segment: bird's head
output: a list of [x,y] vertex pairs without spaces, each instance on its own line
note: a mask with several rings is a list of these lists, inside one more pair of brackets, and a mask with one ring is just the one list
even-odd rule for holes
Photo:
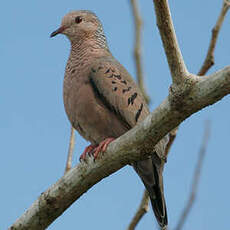
[[100,21],[95,14],[89,11],[85,10],[81,10],[77,11],[73,11],[64,16],[62,20],[61,26],[50,35],[50,37],[54,37],[58,34],[63,34],[67,36],[71,42],[74,41],[81,41],[89,39],[94,39],[98,41],[102,44],[106,45],[106,39],[103,30],[102,25]]

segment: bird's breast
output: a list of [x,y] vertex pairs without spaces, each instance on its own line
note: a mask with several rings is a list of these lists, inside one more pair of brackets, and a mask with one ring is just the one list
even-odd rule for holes
[[106,108],[99,98],[96,96],[91,84],[87,78],[73,78],[65,77],[64,82],[63,99],[64,97],[64,106],[68,117],[71,123],[76,130],[87,140],[89,140],[93,144],[97,144],[103,140],[108,137],[118,137],[127,131],[127,128],[123,126],[121,122],[116,115]]

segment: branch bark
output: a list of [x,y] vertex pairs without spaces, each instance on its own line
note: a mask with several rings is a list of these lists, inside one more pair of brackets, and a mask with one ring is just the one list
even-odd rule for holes
[[195,170],[192,184],[191,191],[187,204],[186,204],[181,216],[175,229],[176,230],[181,230],[185,222],[188,215],[191,210],[195,200],[197,192],[200,179],[201,173],[202,168],[206,152],[206,150],[210,134],[210,124],[207,120],[206,124],[203,139],[202,143],[200,148],[198,161]]
[[118,170],[122,167],[133,161],[144,159],[152,150],[159,140],[160,140],[169,132],[176,127],[189,116],[207,106],[215,103],[226,95],[230,93],[230,66],[229,66],[209,76],[199,77],[191,75],[193,80],[189,87],[185,87],[171,88],[169,95],[145,120],[123,135],[111,143],[108,147],[106,152],[103,157],[95,162],[92,158],[88,158],[87,164],[84,162],[80,163],[74,168],[70,170],[55,184],[42,194],[32,205],[9,229],[12,230],[25,230],[29,229],[40,230],[44,229],[66,210],[69,206],[96,183]]

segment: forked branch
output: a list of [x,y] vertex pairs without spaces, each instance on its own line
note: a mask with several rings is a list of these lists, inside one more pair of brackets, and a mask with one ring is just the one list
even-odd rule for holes
[[[221,28],[227,12],[229,10],[230,6],[230,2],[227,0],[223,0],[223,5],[219,16],[215,26],[214,26],[211,39],[210,42],[209,48],[205,59],[203,64],[198,74],[199,75],[205,75],[212,66],[214,63],[214,52],[216,45],[217,40],[219,32]],[[175,140],[177,131],[179,127],[177,127],[177,128],[171,131],[169,135],[169,143],[167,144],[166,151],[167,152],[166,156],[167,156],[170,149]]]
[[[213,35],[210,42],[210,46],[205,60],[198,74],[199,75],[205,75],[207,71],[211,68],[212,65],[210,65],[211,61],[209,60],[213,60],[214,50],[216,46],[216,42],[218,37],[218,34],[220,30],[227,12],[230,6],[230,2],[228,0],[224,0],[222,8],[219,17],[213,30]],[[174,128],[169,134],[169,141],[166,147],[165,153],[165,157],[167,160],[167,157],[171,148],[172,144],[173,144],[176,137],[177,133],[179,127]],[[175,35],[172,23],[168,23],[168,27],[172,29],[169,30],[173,31],[170,33],[173,34],[174,38],[169,39],[172,41],[172,46],[177,44]],[[136,19],[134,21],[138,21],[139,16],[140,17],[138,13],[135,13],[136,12],[138,12],[137,9],[136,1],[132,1],[130,2],[134,5],[133,8],[135,9],[134,15]],[[166,2],[168,1],[164,1],[163,5],[167,10],[163,11],[167,13],[162,17],[162,18],[166,18],[166,16],[171,18],[168,5],[165,7]],[[134,216],[132,221],[130,222],[132,223],[136,223],[136,225],[139,223],[134,221],[136,220],[141,221],[139,220],[141,219],[137,217],[139,216]],[[139,208],[136,213],[136,215],[137,215],[141,212],[142,206],[141,204],[140,204]],[[137,26],[136,29],[136,33],[140,32],[140,31]],[[179,48],[175,50],[175,54],[176,53],[178,52],[180,53]],[[164,37],[164,31],[160,30]],[[131,225],[134,230],[135,226],[133,224]],[[178,60],[180,60],[180,54],[178,56]],[[162,23],[161,18],[158,20]],[[160,10],[160,8],[159,8],[155,10]],[[142,203],[144,201],[142,199],[141,203]],[[158,5],[155,7],[159,7]],[[167,58],[170,59],[170,57]],[[136,25],[138,24],[137,22]],[[144,195],[143,198],[145,197]]]

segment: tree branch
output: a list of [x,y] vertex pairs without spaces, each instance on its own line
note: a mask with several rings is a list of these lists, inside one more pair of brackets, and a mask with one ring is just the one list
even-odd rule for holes
[[[157,2],[163,6],[157,5],[156,10],[160,11],[158,16],[158,24],[161,34],[164,43],[163,37],[167,35],[171,38],[169,40],[168,36],[165,41],[166,45],[165,46],[165,50],[168,50],[169,56],[171,53],[170,48],[167,48],[168,41],[171,41],[171,46],[175,48],[174,53],[178,58],[177,62],[181,62],[182,56],[178,46],[169,8],[167,1],[161,2]],[[222,9],[220,15],[216,24],[212,31],[213,31],[210,46],[205,60],[198,75],[205,75],[206,73],[214,63],[214,51],[218,35],[226,14],[230,6],[229,0],[224,0]],[[136,39],[135,50],[135,55],[137,70],[138,74],[138,65],[141,65],[140,58],[140,43],[141,21],[140,16],[138,11],[137,4],[135,0],[131,0],[131,4],[136,27],[135,34]],[[165,154],[165,158],[167,161],[167,156],[176,137],[177,133],[179,127],[174,128],[169,134],[169,141],[166,147]],[[130,225],[134,230],[135,226],[131,224],[135,223],[137,225],[141,218],[139,218],[139,214],[142,210],[142,202],[145,197],[147,202],[148,197],[144,196],[139,207]],[[167,29],[163,25],[161,31],[160,26],[164,21],[166,21],[168,29],[172,33],[167,33]],[[140,71],[138,75],[138,79],[142,79],[142,72],[140,67],[139,69]],[[169,61],[175,57],[167,56]],[[162,6],[165,10],[160,12]],[[140,85],[144,83],[137,81]],[[182,65],[182,69],[187,67]],[[145,90],[142,88],[143,92]],[[169,19],[168,21],[165,19]],[[172,66],[173,68],[173,63]]]
[[200,148],[198,161],[195,170],[192,184],[191,191],[187,204],[186,204],[181,216],[175,229],[176,230],[181,230],[189,213],[191,210],[195,200],[198,188],[199,180],[200,182],[201,171],[203,164],[209,137],[210,135],[210,124],[207,120],[205,127],[205,129],[202,144]]
[[157,19],[157,25],[159,29],[164,48],[167,58],[172,78],[174,84],[178,85],[180,84],[187,79],[189,73],[188,72],[182,56],[181,51],[178,44],[170,12],[169,5],[167,0],[153,0],[155,6],[155,10]]
[[141,89],[141,91],[147,102],[148,104],[150,100],[150,99],[146,92],[144,84],[143,71],[141,59],[141,38],[142,24],[142,20],[139,13],[137,2],[136,0],[131,0],[131,4],[132,12],[134,20],[135,28],[135,39],[134,54],[134,58],[136,66],[137,79],[139,88]]
[[135,214],[130,223],[128,228],[126,229],[129,230],[134,230],[137,225],[141,219],[144,215],[144,214],[148,212],[149,208],[149,196],[147,190],[144,190],[143,196],[140,204]]
[[[224,0],[223,3],[223,5],[219,16],[215,26],[214,26],[209,48],[205,59],[203,64],[199,72],[198,73],[199,76],[205,75],[214,63],[214,51],[215,49],[218,36],[220,30],[224,20],[227,12],[230,6],[230,2],[228,0]],[[169,133],[169,141],[166,147],[166,157],[167,157],[172,145],[173,144],[176,137],[179,126]]]
[[75,133],[74,133],[75,131],[73,127],[71,125],[71,132],[69,146],[68,154],[67,159],[65,171],[65,173],[71,169],[72,167],[72,161],[74,148],[75,142]]
[[57,183],[50,187],[47,191],[43,192],[40,196],[32,205],[9,229],[12,230],[25,230],[30,229],[37,230],[44,229],[66,210],[69,206],[96,183],[133,161],[145,159],[152,151],[155,145],[169,132],[180,124],[184,120],[191,115],[201,109],[218,101],[226,95],[230,93],[230,66],[229,66],[209,76],[199,77],[191,75],[193,81],[190,87],[171,88],[169,95],[145,120],[111,143],[108,147],[106,152],[102,158],[94,162],[93,158],[88,158],[87,163],[82,162],[67,172]]
[[198,74],[199,75],[205,75],[208,70],[214,65],[214,52],[219,33],[220,30],[227,12],[230,6],[230,2],[226,0],[224,0],[223,3],[223,5],[220,14],[216,23],[216,24],[212,30],[212,37],[209,46],[207,54],[204,62]]

